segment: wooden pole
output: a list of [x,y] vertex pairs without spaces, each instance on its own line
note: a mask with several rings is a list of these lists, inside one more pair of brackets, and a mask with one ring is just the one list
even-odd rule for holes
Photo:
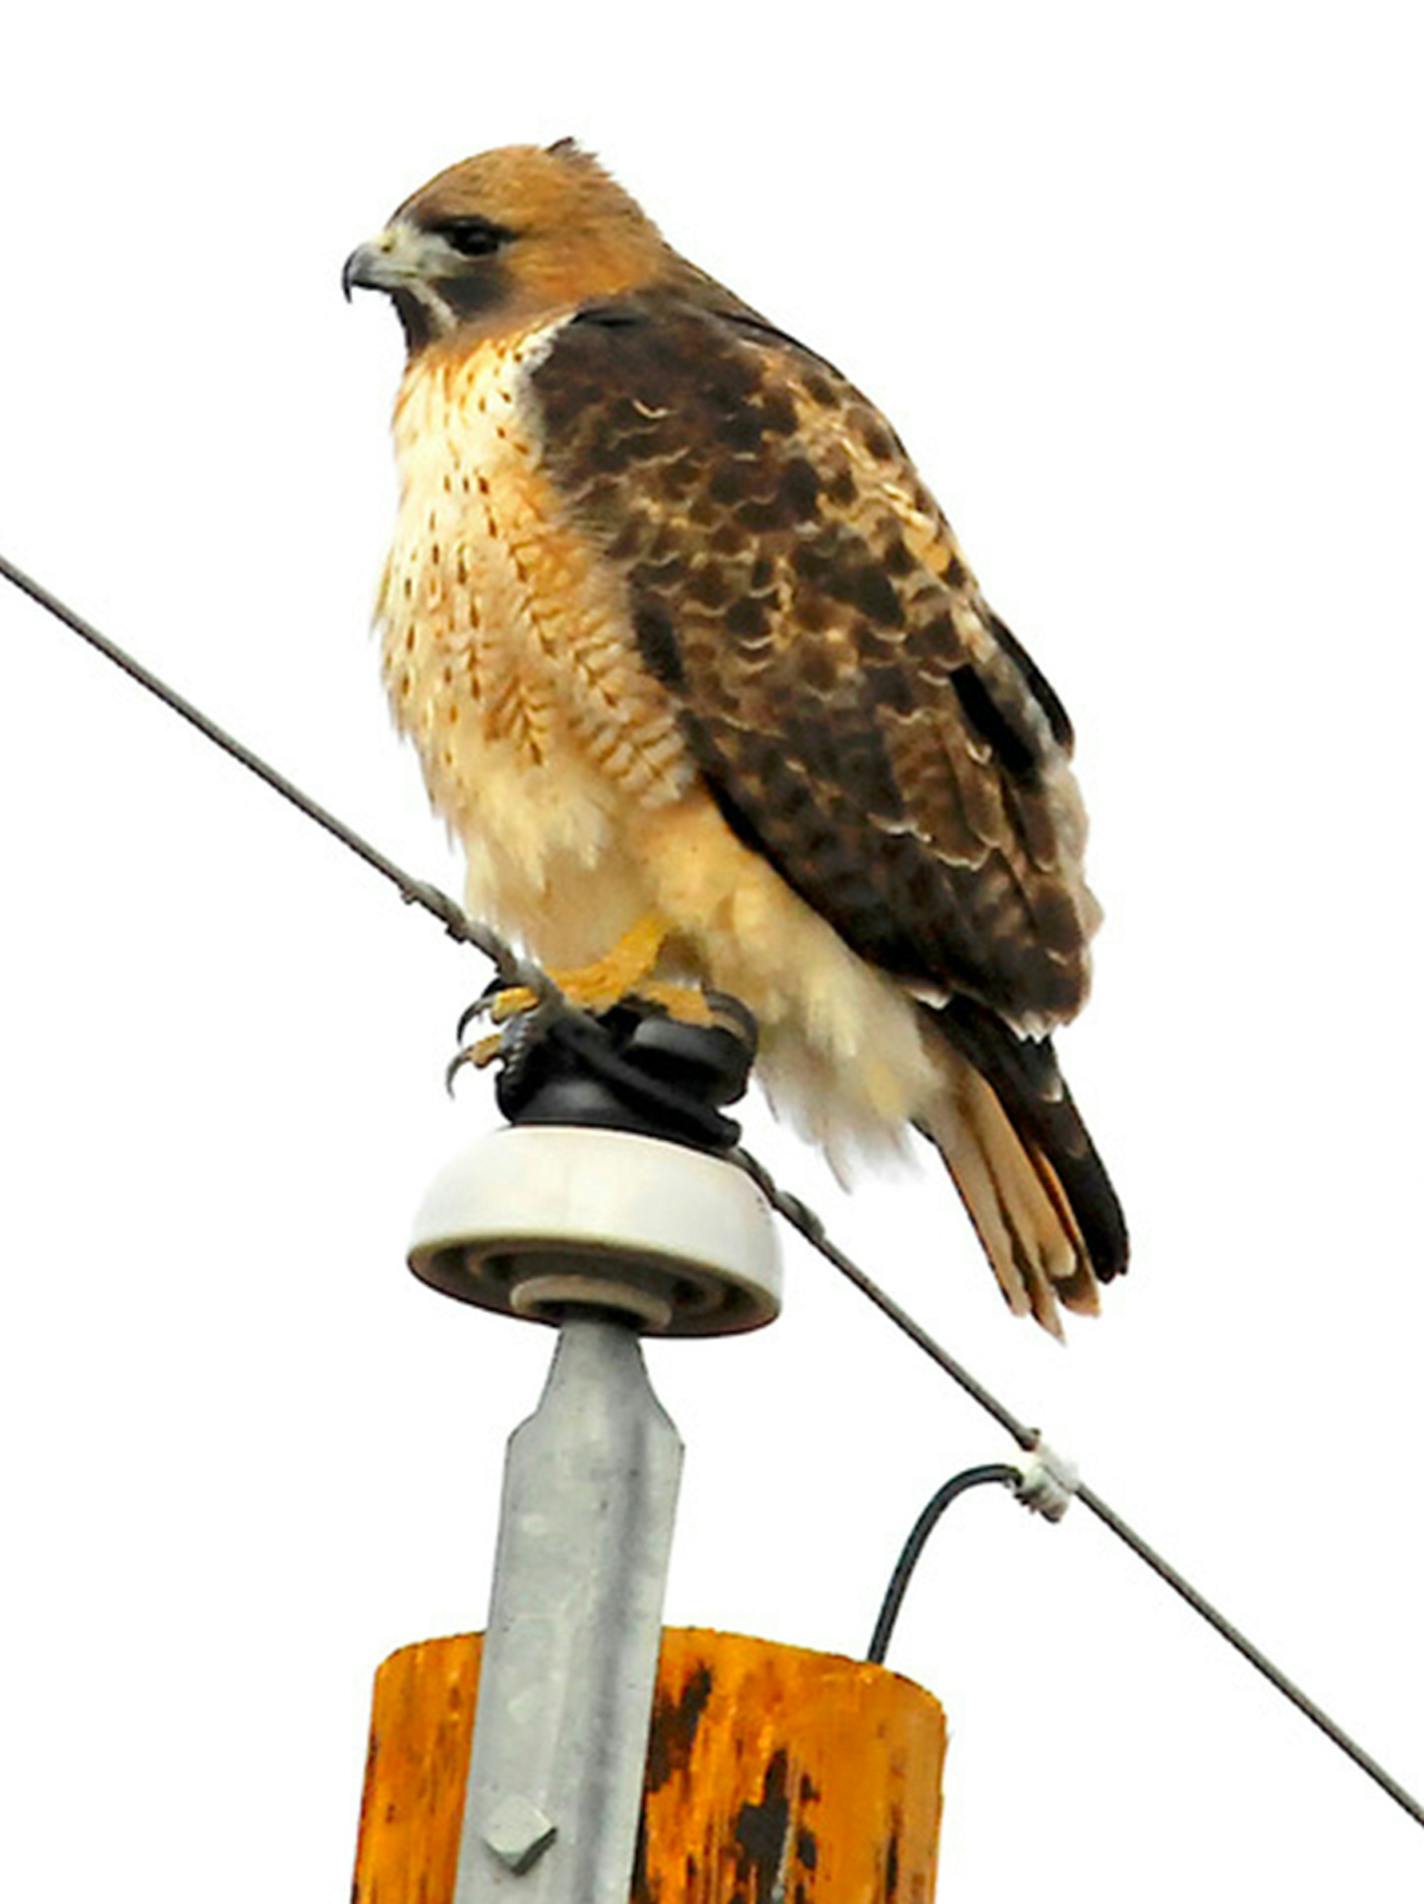
[[[631,1904],[893,1904],[932,1904],[946,1736],[942,1710],[927,1691],[881,1667],[760,1640],[696,1629],[668,1629],[663,1636]],[[479,1668],[480,1636],[460,1636],[403,1647],[382,1665],[377,1676],[352,1904],[448,1904],[452,1897]]]

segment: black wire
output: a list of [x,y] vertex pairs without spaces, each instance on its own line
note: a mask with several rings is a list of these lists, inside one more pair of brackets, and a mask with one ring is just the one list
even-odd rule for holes
[[870,1663],[883,1664],[908,1584],[930,1535],[952,1502],[975,1487],[993,1483],[1015,1486],[1021,1478],[1019,1469],[1007,1464],[995,1463],[972,1467],[954,1476],[939,1488],[919,1515],[897,1561],[883,1599],[866,1655]]
[[[481,950],[512,983],[544,985],[543,975],[523,964],[496,935],[468,918],[454,900],[433,886],[414,878],[0,554],[0,574],[395,885],[403,898],[433,914],[451,936]],[[1424,1807],[1093,1490],[1080,1484],[1075,1491],[1085,1507],[1422,1827]],[[846,1254],[831,1241],[819,1216],[779,1186],[750,1154],[737,1150],[731,1156],[754,1180],[777,1212],[1026,1450],[1032,1450],[1040,1439]]]

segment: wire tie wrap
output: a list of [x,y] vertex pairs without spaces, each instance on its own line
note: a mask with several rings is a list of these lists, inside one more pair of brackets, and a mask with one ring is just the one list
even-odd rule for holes
[[1037,1432],[1033,1447],[1016,1463],[1020,1477],[1014,1491],[1016,1499],[1029,1510],[1055,1524],[1064,1518],[1078,1491],[1080,1480],[1077,1466],[1054,1451]]

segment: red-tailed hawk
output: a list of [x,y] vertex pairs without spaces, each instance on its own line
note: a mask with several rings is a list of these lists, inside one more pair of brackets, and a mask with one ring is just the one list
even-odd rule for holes
[[465,848],[470,910],[520,937],[574,1000],[601,1009],[638,990],[675,1001],[669,982],[704,984],[741,998],[759,1018],[764,1083],[826,1143],[921,1128],[943,1154],[1011,1307],[1058,1331],[1058,1303],[1085,1312],[1127,1259],[1122,1211],[1059,1072],[1048,1034],[1084,1003],[1096,906],[1082,878],[1083,812],[1068,764],[1073,734],[1062,704],[1020,644],[987,606],[944,518],[887,421],[832,367],[686,261],[591,156],[570,143],[496,150],[442,172],[348,259],[343,281],[391,294],[410,350],[393,422],[403,490],[377,611],[396,719],[418,745],[432,797]]

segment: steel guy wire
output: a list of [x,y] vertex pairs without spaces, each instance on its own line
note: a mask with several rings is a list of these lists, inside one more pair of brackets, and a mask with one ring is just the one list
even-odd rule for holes
[[[545,975],[521,960],[495,933],[469,919],[451,896],[410,874],[0,553],[0,574],[385,878],[407,903],[419,905],[437,919],[451,937],[479,949],[509,982],[547,990]],[[1073,1490],[1084,1506],[1417,1823],[1424,1827],[1424,1806],[1236,1627],[1088,1485],[1076,1481]],[[1040,1434],[1025,1424],[830,1238],[821,1219],[801,1200],[783,1190],[748,1152],[736,1151],[732,1159],[751,1176],[778,1214],[1008,1433],[1021,1450],[1031,1453],[1040,1446]]]
[[495,932],[470,919],[454,899],[430,883],[415,878],[337,816],[304,791],[17,566],[0,553],[0,574],[197,730],[394,885],[405,902],[418,905],[435,917],[453,939],[473,945],[512,983],[529,983],[533,975]]

